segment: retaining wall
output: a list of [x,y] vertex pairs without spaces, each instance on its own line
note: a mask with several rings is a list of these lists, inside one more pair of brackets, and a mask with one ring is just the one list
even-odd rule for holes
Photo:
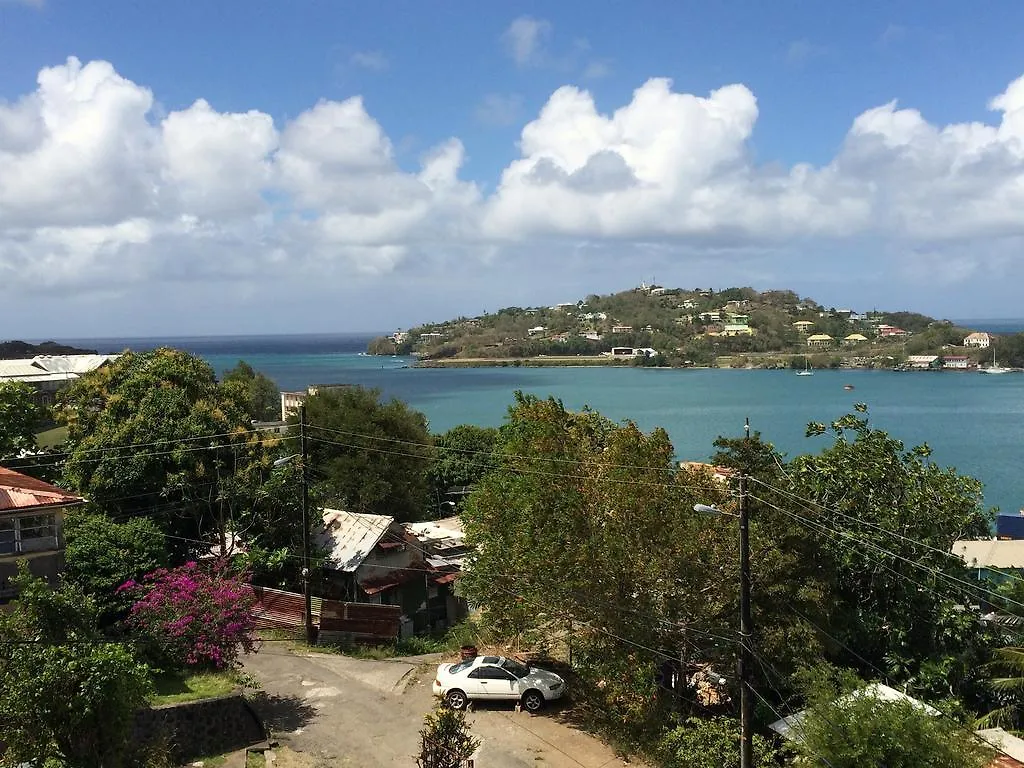
[[203,700],[157,706],[139,712],[136,719],[133,743],[163,743],[168,746],[174,759],[181,763],[199,757],[218,754],[243,748],[264,740],[266,735],[261,722],[240,691],[227,695]]

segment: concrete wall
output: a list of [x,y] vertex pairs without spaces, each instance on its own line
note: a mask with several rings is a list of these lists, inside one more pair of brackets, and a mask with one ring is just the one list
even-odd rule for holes
[[199,757],[218,754],[246,747],[264,740],[266,735],[261,722],[241,693],[237,692],[225,696],[197,701],[165,705],[138,712],[132,744],[167,744],[175,761],[184,762]]

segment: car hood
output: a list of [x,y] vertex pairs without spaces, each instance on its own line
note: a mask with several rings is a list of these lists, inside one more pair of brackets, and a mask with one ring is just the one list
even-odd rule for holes
[[549,671],[541,669],[531,669],[530,673],[522,680],[526,683],[533,685],[541,685],[548,686],[565,682],[559,675]]

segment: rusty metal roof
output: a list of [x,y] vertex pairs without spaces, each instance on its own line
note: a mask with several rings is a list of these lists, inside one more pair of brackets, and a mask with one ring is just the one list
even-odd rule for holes
[[334,569],[346,572],[354,572],[362,563],[395,522],[392,516],[352,513],[341,510],[322,509],[324,528],[316,536],[317,545],[330,551],[328,557]]
[[71,505],[83,503],[84,499],[56,486],[0,466],[0,513],[29,510],[46,507]]

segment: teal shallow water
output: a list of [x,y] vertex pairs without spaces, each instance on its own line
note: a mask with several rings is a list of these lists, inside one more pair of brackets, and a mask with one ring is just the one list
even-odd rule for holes
[[[886,371],[817,371],[813,377],[799,377],[790,371],[730,370],[672,370],[629,368],[525,368],[419,369],[407,367],[408,359],[358,356],[368,339],[364,336],[282,337],[278,336],[158,340],[200,354],[221,372],[242,357],[285,389],[300,389],[312,383],[345,382],[380,388],[386,395],[401,398],[426,414],[434,431],[442,431],[461,423],[500,425],[516,389],[542,396],[555,396],[575,410],[587,404],[613,420],[631,419],[646,431],[659,426],[668,430],[680,459],[703,460],[713,453],[713,440],[719,435],[741,436],[744,418],[787,455],[819,450],[827,444],[825,438],[804,438],[808,421],[829,422],[850,411],[855,402],[867,402],[872,422],[910,445],[926,442],[933,448],[933,461],[978,478],[985,484],[986,503],[1011,512],[1024,506],[1024,373],[993,377],[970,373],[897,373]],[[91,340],[92,346],[107,351],[154,346],[157,340]]]

